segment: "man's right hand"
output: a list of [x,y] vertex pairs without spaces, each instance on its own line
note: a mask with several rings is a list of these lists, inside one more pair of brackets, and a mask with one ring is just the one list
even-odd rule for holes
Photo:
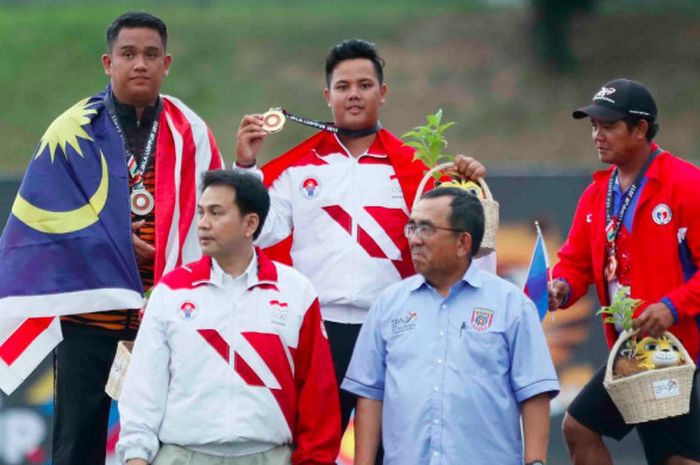
[[561,306],[566,299],[570,291],[570,285],[565,281],[560,279],[556,279],[551,281],[549,285],[549,297],[548,302],[549,310],[552,311],[556,310],[561,307]]
[[135,459],[130,459],[126,461],[126,465],[149,465],[147,461],[143,459],[137,458],[133,458]]
[[[153,261],[155,253],[155,248],[140,238],[134,233],[132,234],[133,245],[137,262],[139,265],[148,264]],[[136,232],[145,224],[145,219],[132,223],[132,231]]]
[[263,115],[258,114],[244,115],[237,131],[236,154],[236,163],[243,166],[249,166],[255,164],[257,156],[261,149],[264,140],[268,133],[262,129]]

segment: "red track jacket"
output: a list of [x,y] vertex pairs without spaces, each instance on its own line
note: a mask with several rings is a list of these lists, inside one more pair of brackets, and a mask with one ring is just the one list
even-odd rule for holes
[[[696,363],[700,349],[700,274],[696,273],[700,263],[700,169],[664,151],[656,157],[646,173],[647,180],[636,208],[632,230],[632,256],[631,296],[655,303],[667,297],[675,308],[676,322],[669,330],[679,338]],[[552,277],[565,279],[572,287],[566,307],[570,306],[586,293],[591,282],[595,285],[601,306],[610,304],[607,287],[603,274],[605,259],[605,201],[608,182],[613,168],[594,173],[592,182],[581,196],[568,237],[558,254],[559,261],[553,269]],[[610,348],[618,336],[613,325],[605,323],[605,334]],[[665,210],[664,205],[670,209],[670,221],[660,218],[658,213]],[[657,144],[652,144],[651,151],[657,150]]]

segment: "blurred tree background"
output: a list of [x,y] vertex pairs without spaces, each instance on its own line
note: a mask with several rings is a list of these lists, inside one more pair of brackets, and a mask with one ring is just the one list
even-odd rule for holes
[[[76,101],[100,90],[107,82],[100,64],[106,26],[119,14],[128,9],[144,9],[163,17],[170,29],[169,51],[175,58],[163,91],[183,99],[210,123],[228,162],[232,161],[236,129],[242,115],[279,105],[299,115],[321,120],[331,119],[322,95],[324,58],[332,45],[351,36],[375,41],[386,61],[386,79],[391,89],[381,117],[384,125],[399,134],[424,121],[425,115],[443,107],[446,119],[460,123],[447,133],[451,151],[476,155],[495,170],[533,170],[590,169],[599,165],[592,147],[587,124],[571,119],[571,110],[587,103],[603,82],[622,76],[643,81],[650,87],[660,108],[660,145],[695,161],[700,155],[700,86],[696,85],[700,69],[700,3],[696,0],[359,0],[274,0],[79,1],[0,0],[0,151],[0,171],[9,177],[21,175],[42,133],[51,120]],[[270,159],[312,133],[312,129],[290,123],[282,133],[269,137],[264,156]]]

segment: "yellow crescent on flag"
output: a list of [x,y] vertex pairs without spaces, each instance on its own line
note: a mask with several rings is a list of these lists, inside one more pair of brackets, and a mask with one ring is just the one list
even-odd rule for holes
[[[12,208],[12,213],[21,221],[31,228],[41,232],[52,234],[63,234],[81,230],[97,222],[99,214],[106,204],[109,188],[109,175],[107,163],[104,154],[100,150],[101,162],[101,179],[97,189],[86,204],[78,208],[67,211],[53,211],[40,208],[30,203],[18,193]],[[78,142],[78,138],[93,140],[82,127],[90,123],[88,115],[97,113],[95,109],[88,108],[88,99],[83,99],[54,120],[42,137],[41,142],[35,158],[39,158],[47,147],[51,162],[54,162],[56,149],[60,146],[66,159],[68,158],[67,146],[70,146],[80,157],[84,157],[82,150]]]
[[18,194],[12,208],[12,213],[21,221],[31,228],[41,232],[52,234],[63,234],[78,231],[87,227],[98,221],[98,216],[106,204],[109,188],[109,176],[107,164],[104,154],[100,151],[102,172],[100,183],[95,193],[90,197],[89,202],[81,207],[67,211],[52,211],[40,208],[33,205]]

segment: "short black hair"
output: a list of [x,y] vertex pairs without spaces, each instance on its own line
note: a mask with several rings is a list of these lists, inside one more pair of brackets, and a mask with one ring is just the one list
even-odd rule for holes
[[457,231],[468,232],[471,236],[472,240],[471,251],[471,256],[475,256],[480,249],[484,234],[485,228],[485,221],[484,210],[480,200],[474,195],[463,189],[456,187],[438,187],[424,194],[420,199],[431,199],[446,196],[452,197],[452,201],[450,204],[451,210],[449,218],[450,227]]
[[658,132],[659,128],[658,123],[654,120],[648,118],[644,118],[640,116],[628,116],[622,119],[626,124],[629,131],[631,131],[636,127],[637,127],[642,119],[646,120],[648,123],[648,127],[646,135],[646,138],[648,142],[652,141]]
[[147,28],[155,30],[159,33],[162,41],[164,51],[167,47],[167,41],[168,37],[167,28],[164,22],[159,18],[149,13],[141,11],[130,11],[121,15],[112,22],[108,27],[106,31],[107,50],[111,53],[113,45],[116,40],[121,29],[126,28]]
[[383,84],[383,70],[385,63],[384,59],[379,56],[375,44],[361,39],[347,39],[332,48],[326,59],[325,71],[326,75],[326,83],[329,88],[331,81],[333,71],[338,64],[343,61],[353,59],[367,59],[371,61],[375,69],[379,84]]
[[207,188],[211,186],[227,186],[232,188],[235,193],[235,198],[234,203],[238,208],[242,216],[251,213],[257,214],[260,218],[260,222],[252,238],[256,240],[261,231],[270,208],[270,198],[267,190],[260,179],[255,175],[235,170],[212,170],[205,172],[202,176],[202,184],[201,188],[202,192]]

